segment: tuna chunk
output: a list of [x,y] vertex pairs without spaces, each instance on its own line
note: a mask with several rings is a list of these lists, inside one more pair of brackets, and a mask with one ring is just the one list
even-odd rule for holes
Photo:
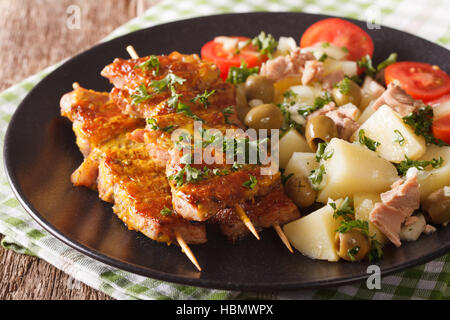
[[324,63],[316,60],[309,60],[311,61],[306,61],[305,66],[302,77],[302,83],[303,85],[307,85],[315,80],[317,80],[321,78],[324,68]]
[[294,76],[299,77],[302,75],[304,67],[306,62],[310,60],[315,60],[315,58],[311,52],[304,53],[300,53],[300,50],[296,50],[289,55],[284,56],[280,56],[274,59],[269,60],[262,65],[260,74],[274,81],[280,80],[289,76]]
[[373,107],[376,110],[383,105],[386,104],[403,117],[419,109],[423,104],[421,101],[415,100],[408,94],[397,84],[391,83],[388,87],[386,91],[374,102]]
[[331,91],[337,83],[338,83],[344,79],[344,72],[340,70],[341,71],[336,71],[329,74],[322,78],[322,87],[326,90]]
[[357,107],[351,104],[347,104],[342,106],[337,109],[329,111],[325,115],[333,120],[337,126],[339,137],[346,140],[359,128],[359,124],[355,121],[358,115],[359,111]]
[[412,215],[413,211],[419,208],[420,204],[419,186],[417,180],[417,170],[409,172],[406,180],[400,180],[396,182],[391,186],[391,190],[381,194],[382,203],[377,203],[370,214],[369,219],[378,229],[386,235],[391,242],[398,247],[401,246],[400,235],[401,225]]

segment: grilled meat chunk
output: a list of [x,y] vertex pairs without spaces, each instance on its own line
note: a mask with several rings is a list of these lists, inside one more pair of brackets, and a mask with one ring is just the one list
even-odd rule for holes
[[94,149],[100,146],[112,138],[124,132],[128,132],[140,127],[144,126],[144,121],[141,119],[132,118],[126,115],[122,114],[121,110],[109,99],[108,93],[98,92],[79,87],[63,96],[60,101],[61,115],[67,118],[73,122],[73,129],[76,135],[77,143],[82,153],[85,157]]
[[114,203],[113,209],[120,219],[126,223],[130,229],[140,231],[150,238],[162,242],[175,242],[174,232],[177,231],[187,243],[197,244],[206,242],[206,233],[204,225],[198,223],[194,224],[183,219],[172,210],[170,188],[165,177],[164,170],[150,159],[144,144],[135,142],[127,138],[127,133],[138,127],[143,127],[145,122],[141,119],[135,119],[121,113],[120,109],[111,102],[107,94],[78,88],[64,96],[61,100],[61,113],[74,122],[74,130],[81,149],[85,150],[85,159],[83,163],[72,175],[72,180],[75,185],[80,185],[98,189],[100,197],[105,201]]
[[193,223],[183,219],[172,209],[170,188],[165,177],[163,169],[149,158],[144,144],[133,142],[128,149],[107,150],[99,165],[98,188],[101,198],[106,201],[114,202],[113,211],[129,228],[141,232],[151,239],[161,242],[176,242],[174,231],[178,232],[188,244],[199,244],[207,242],[205,226],[199,223]]
[[[112,82],[115,87],[111,93],[112,99],[125,113],[143,118],[153,117],[153,116],[177,112],[177,104],[167,102],[172,96],[171,87],[176,88],[181,102],[186,103],[195,98],[197,94],[202,94],[206,89],[215,91],[226,106],[234,105],[234,87],[230,84],[221,81],[219,69],[213,64],[203,61],[196,55],[184,55],[174,51],[171,55],[152,56],[158,60],[158,67],[150,68],[142,66],[153,57],[126,60],[122,59],[115,59],[113,63],[105,67],[101,74]],[[200,103],[196,103],[191,110],[195,113],[196,109],[206,108]],[[222,104],[217,101],[213,105],[220,109]],[[211,99],[216,99],[212,94]]]
[[[170,159],[167,164],[166,171],[172,191],[173,205],[176,211],[186,219],[198,221],[204,221],[212,217],[220,210],[229,207],[233,208],[235,204],[241,203],[259,196],[264,196],[281,184],[281,176],[279,172],[272,175],[263,175],[261,172],[262,166],[254,164],[237,165],[227,163],[225,153],[222,159],[222,164],[215,162],[208,165],[205,160],[200,164],[185,164],[182,151],[172,150]],[[190,156],[195,160],[195,153]]]

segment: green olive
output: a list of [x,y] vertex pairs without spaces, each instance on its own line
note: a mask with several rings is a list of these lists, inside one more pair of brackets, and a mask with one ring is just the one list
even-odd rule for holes
[[357,261],[361,260],[366,256],[370,249],[370,243],[368,238],[364,235],[357,229],[353,229],[345,233],[337,233],[335,237],[335,243],[337,252],[340,257],[345,260],[350,261]]
[[246,84],[242,83],[237,86],[236,91],[236,112],[239,119],[240,119],[243,123],[246,115],[250,110],[251,109],[248,104],[245,91],[245,85]]
[[315,201],[317,196],[317,192],[312,187],[310,182],[308,178],[298,174],[294,174],[286,180],[285,189],[286,193],[295,204],[300,207],[303,208],[311,206]]
[[362,98],[361,89],[355,82],[346,78],[339,83],[338,83],[336,88],[333,88],[332,92],[332,96],[337,105],[340,106],[350,103],[354,104],[355,106],[359,107]]
[[338,137],[338,131],[335,122],[330,118],[323,115],[319,115],[309,118],[305,127],[305,137],[310,148],[315,152],[317,151],[318,144],[322,142],[328,142],[334,137]]
[[278,129],[282,126],[284,119],[283,115],[281,111],[278,107],[273,104],[263,104],[253,108],[249,111],[245,117],[245,124],[249,127],[255,129]]
[[255,99],[261,100],[265,103],[273,102],[274,96],[274,81],[270,80],[264,76],[258,75],[252,75],[247,78],[245,83],[245,87],[246,95],[248,101]]

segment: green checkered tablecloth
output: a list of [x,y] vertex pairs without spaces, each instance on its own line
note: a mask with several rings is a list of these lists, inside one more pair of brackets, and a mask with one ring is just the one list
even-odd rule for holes
[[[221,291],[179,285],[146,278],[107,266],[84,255],[67,246],[50,235],[33,221],[16,200],[8,184],[4,172],[0,169],[0,232],[5,235],[2,245],[17,252],[38,256],[70,275],[72,279],[81,281],[118,299],[229,299],[238,298],[310,299],[450,299],[450,254],[420,266],[382,278],[380,290],[369,290],[364,282],[357,284],[317,290],[303,290],[288,292],[277,292],[263,294]],[[115,30],[106,40],[143,28],[162,23],[191,17],[221,13],[259,11],[297,11],[335,15],[363,20],[374,19],[382,24],[409,32],[438,43],[450,49],[450,1],[446,0],[354,0],[172,0],[166,0],[151,8],[144,14]],[[0,143],[2,148],[6,129],[11,116],[22,99],[38,82],[57,67],[53,66],[0,93]],[[71,281],[66,284],[76,290],[76,281]]]

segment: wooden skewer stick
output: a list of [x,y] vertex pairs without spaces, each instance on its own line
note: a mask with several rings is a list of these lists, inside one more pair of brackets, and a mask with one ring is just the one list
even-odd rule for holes
[[294,252],[289,241],[278,223],[275,223],[273,226],[273,227],[282,241],[290,252],[293,253],[295,253]]
[[[181,248],[182,248],[182,252],[186,254],[186,255],[195,266],[200,272],[202,270],[195,256],[188,245],[177,231],[174,232],[177,241]],[[126,47],[126,49],[130,56],[134,59],[139,59],[139,56],[135,50],[133,46],[130,45]]]
[[246,214],[242,207],[238,204],[236,204],[235,207],[236,212],[237,212],[239,217],[246,226],[257,239],[260,240],[260,238],[254,226],[247,215]]
[[139,56],[132,45],[130,45],[126,47],[126,49],[130,56],[134,59],[139,59]]
[[181,248],[182,248],[182,252],[186,254],[186,255],[190,260],[196,267],[199,271],[203,271],[202,270],[195,256],[188,245],[187,244],[182,237],[176,230],[174,233],[177,241]]

